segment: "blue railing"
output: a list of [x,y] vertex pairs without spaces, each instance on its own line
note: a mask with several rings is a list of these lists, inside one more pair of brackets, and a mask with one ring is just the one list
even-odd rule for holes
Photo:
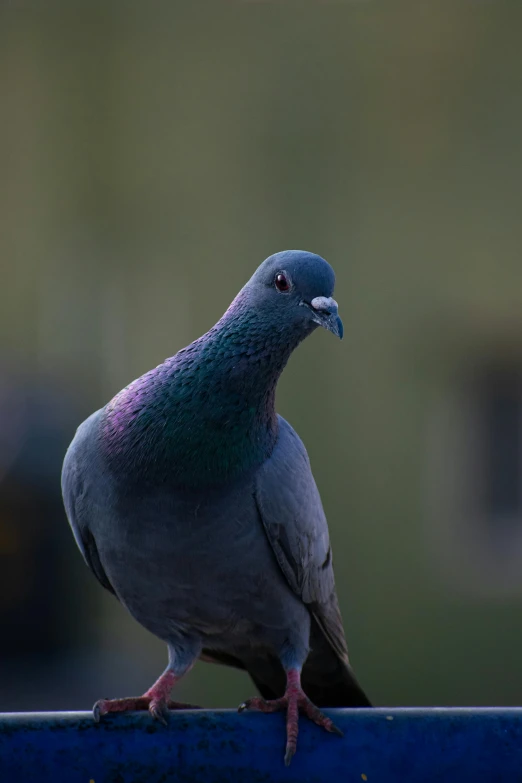
[[0,783],[138,783],[220,783],[317,782],[338,781],[378,783],[414,783],[522,781],[522,708],[476,709],[401,709],[327,710],[344,733],[343,739],[326,733],[302,718],[297,753],[288,769],[283,764],[285,734],[283,715],[238,714],[234,711],[191,711],[171,713],[168,728],[140,713],[107,717],[95,725],[91,713],[25,713],[0,715]]

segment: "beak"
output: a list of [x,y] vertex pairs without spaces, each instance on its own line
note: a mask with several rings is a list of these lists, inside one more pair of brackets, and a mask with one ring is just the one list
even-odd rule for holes
[[316,323],[330,331],[341,339],[343,336],[343,325],[338,313],[338,304],[333,298],[321,297],[316,297],[311,301],[310,306],[313,314],[313,318]]

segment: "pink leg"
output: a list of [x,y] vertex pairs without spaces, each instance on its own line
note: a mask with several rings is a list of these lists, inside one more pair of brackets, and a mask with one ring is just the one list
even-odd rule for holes
[[292,669],[287,672],[287,684],[284,696],[274,700],[267,700],[257,697],[252,698],[240,705],[239,710],[254,709],[267,713],[286,710],[287,740],[285,758],[285,766],[289,765],[296,751],[297,744],[299,712],[301,712],[318,725],[330,732],[342,736],[342,732],[336,727],[330,719],[326,716],[311,702],[302,689],[300,679],[300,670]]
[[172,671],[166,670],[148,691],[142,697],[114,699],[101,699],[94,704],[93,712],[95,721],[99,722],[101,716],[108,713],[141,710],[148,710],[154,718],[167,726],[168,709],[198,709],[193,705],[173,701],[168,698],[173,686],[180,678],[176,677]]

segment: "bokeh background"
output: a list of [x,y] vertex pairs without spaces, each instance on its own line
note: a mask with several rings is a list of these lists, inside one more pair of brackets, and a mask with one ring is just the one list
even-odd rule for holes
[[[278,406],[306,442],[330,523],[339,592],[353,664],[365,689],[378,705],[519,704],[522,698],[522,62],[520,0],[367,0],[333,3],[126,3],[42,5],[10,1],[0,5],[0,710],[87,708],[100,696],[139,695],[161,673],[166,661],[165,647],[137,625],[87,571],[68,528],[60,499],[60,462],[78,424],[126,384],[209,329],[262,259],[281,248],[303,248],[322,254],[334,265],[346,339],[316,332],[294,355],[279,386]],[[233,706],[253,693],[246,675],[199,663],[180,689],[180,697],[209,706]]]

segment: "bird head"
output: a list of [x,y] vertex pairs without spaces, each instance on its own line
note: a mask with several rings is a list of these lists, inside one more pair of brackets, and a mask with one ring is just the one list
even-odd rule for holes
[[331,265],[321,257],[309,252],[297,250],[289,250],[277,253],[267,258],[258,268],[246,287],[251,295],[250,301],[262,312],[264,317],[278,324],[287,324],[294,329],[302,329],[303,335],[312,331],[318,324],[342,339],[343,333],[343,325],[338,313],[338,303],[332,298],[335,282],[335,275]]

